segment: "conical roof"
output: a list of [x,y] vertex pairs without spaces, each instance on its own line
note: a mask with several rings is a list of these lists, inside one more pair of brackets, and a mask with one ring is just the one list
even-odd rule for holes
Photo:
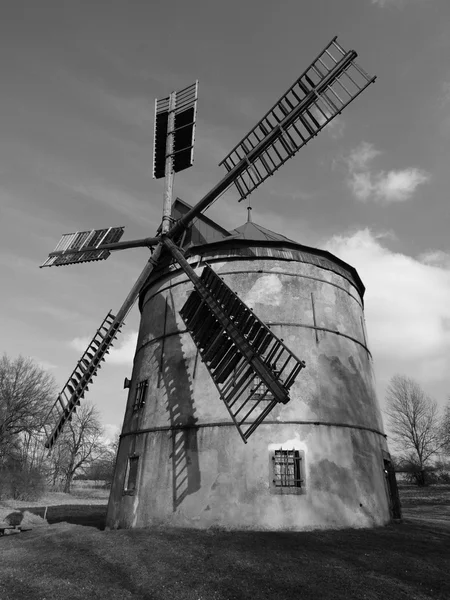
[[283,235],[272,231],[261,226],[251,221],[250,221],[231,231],[231,235],[226,238],[227,240],[236,239],[252,241],[288,242],[294,244],[298,243]]

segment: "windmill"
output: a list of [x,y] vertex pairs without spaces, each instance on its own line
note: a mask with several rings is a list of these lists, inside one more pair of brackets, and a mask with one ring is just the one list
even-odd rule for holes
[[[151,256],[116,314],[108,313],[52,406],[51,421],[56,424],[47,434],[46,447],[51,450],[82,399],[122,327],[124,320],[152,275],[163,267],[180,269],[194,286],[179,313],[233,423],[244,444],[276,407],[289,403],[291,388],[306,365],[253,311],[225,282],[207,262],[199,276],[183,252],[184,236],[194,220],[204,218],[203,213],[233,184],[241,201],[246,198],[312,139],[374,80],[356,62],[357,52],[344,50],[335,37],[318,55],[285,93],[221,162],[227,174],[195,205],[174,221],[172,200],[173,174],[192,166],[198,90],[198,82],[155,103],[155,132],[153,174],[155,178],[165,178],[162,222],[156,236],[132,241],[119,241],[123,233],[122,227],[65,234],[41,267],[58,266],[107,259],[111,251],[137,247],[151,248]],[[295,454],[280,450],[274,459],[278,466],[275,480],[283,481],[292,472],[297,487],[301,479]],[[146,404],[147,382],[136,384],[134,409]],[[133,451],[127,470],[127,481],[136,480],[137,461]],[[126,491],[135,493],[133,482]]]

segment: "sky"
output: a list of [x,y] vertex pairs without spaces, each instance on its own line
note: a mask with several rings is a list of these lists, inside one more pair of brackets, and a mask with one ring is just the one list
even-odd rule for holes
[[[224,176],[218,164],[303,71],[335,34],[343,48],[357,50],[359,64],[378,79],[294,158],[251,195],[253,221],[308,246],[325,248],[356,267],[366,287],[365,308],[369,345],[373,355],[378,398],[382,407],[388,381],[396,373],[414,377],[442,408],[450,395],[450,81],[450,3],[446,0],[239,0],[217,1],[70,0],[8,0],[2,4],[0,28],[0,124],[0,354],[29,356],[51,372],[61,388],[108,310],[117,310],[147,260],[148,252],[143,248],[113,253],[107,261],[59,268],[38,269],[63,233],[125,225],[124,240],[154,235],[161,218],[163,180],[152,180],[153,113],[155,100],[200,80],[194,167],[176,175],[174,193],[193,205]],[[97,406],[110,436],[121,426],[126,400],[123,379],[130,376],[140,314],[135,306],[121,337],[86,397]],[[231,189],[206,214],[229,230],[246,220],[245,205]]]

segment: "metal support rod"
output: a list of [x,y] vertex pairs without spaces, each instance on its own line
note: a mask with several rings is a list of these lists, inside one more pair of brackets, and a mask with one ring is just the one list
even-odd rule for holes
[[167,132],[166,145],[165,168],[165,183],[163,205],[163,213],[161,229],[162,234],[166,234],[169,230],[171,225],[171,214],[173,187],[174,170],[173,165],[174,135],[175,117],[176,92],[172,92],[169,97]]
[[124,320],[136,301],[142,288],[158,262],[162,249],[162,243],[159,243],[150,259],[146,264],[143,270],[137,279],[116,315],[115,322],[120,322]]

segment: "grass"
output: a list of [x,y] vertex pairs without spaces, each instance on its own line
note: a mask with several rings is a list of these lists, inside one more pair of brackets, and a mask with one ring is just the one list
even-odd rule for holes
[[[136,530],[101,531],[106,508],[99,505],[88,508],[81,505],[54,508],[56,516],[75,511],[78,523],[95,524],[99,529],[60,522],[51,527],[0,540],[0,599],[5,600],[51,600],[106,599],[247,600],[305,600],[376,599],[397,600],[448,599],[450,595],[448,568],[450,561],[450,530],[425,518],[433,506],[426,502],[438,493],[432,488],[419,491],[402,487],[403,503],[414,502],[411,510],[417,514],[420,496],[424,500],[423,519],[405,520],[402,524],[367,530],[352,530],[304,532],[234,532],[163,528]],[[450,504],[450,487],[439,492],[441,510]]]
[[450,484],[437,484],[427,487],[421,488],[414,485],[407,485],[405,484],[400,487],[401,495],[401,501],[403,507],[430,505],[446,505],[450,504]]

